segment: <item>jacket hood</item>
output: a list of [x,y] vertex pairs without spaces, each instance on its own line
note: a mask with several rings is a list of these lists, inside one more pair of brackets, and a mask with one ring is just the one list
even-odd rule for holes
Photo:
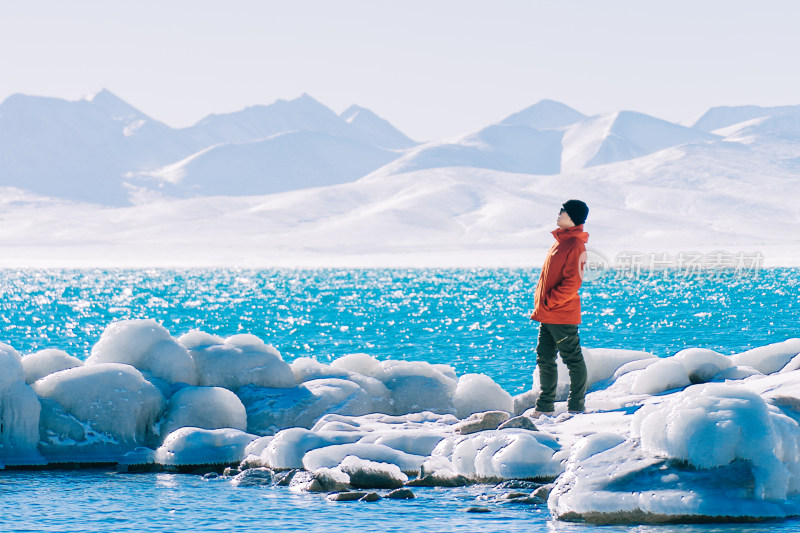
[[551,231],[554,237],[559,243],[569,238],[578,238],[584,243],[588,242],[589,234],[583,230],[585,225],[580,225],[565,229],[561,228]]

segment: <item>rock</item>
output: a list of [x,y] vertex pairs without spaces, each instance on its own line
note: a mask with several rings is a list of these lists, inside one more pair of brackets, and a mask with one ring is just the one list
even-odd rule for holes
[[205,474],[201,477],[205,480],[214,479],[219,477],[219,474],[215,472],[209,472]]
[[509,419],[510,415],[504,411],[487,411],[480,413],[476,413],[455,425],[455,431],[463,435],[474,433],[486,430],[493,430]]
[[274,474],[278,486],[289,486],[293,478],[300,470],[296,469],[291,469],[291,470]]
[[471,480],[462,475],[447,477],[436,476],[435,474],[428,474],[409,481],[405,483],[405,486],[436,487],[459,487],[474,484]]
[[366,492],[350,491],[344,491],[340,492],[336,492],[328,494],[325,498],[329,501],[356,501],[360,500],[368,495]]
[[327,492],[319,481],[315,478],[313,473],[306,471],[298,471],[292,478],[289,484],[290,490],[300,492],[298,491],[313,492]]
[[501,430],[509,428],[518,428],[525,429],[533,431],[538,431],[533,421],[529,417],[521,415],[511,418],[500,425],[497,429]]
[[548,485],[543,485],[534,490],[531,495],[533,497],[538,498],[544,501],[548,500],[550,492],[553,488],[555,484],[546,484]]
[[489,508],[480,506],[471,506],[467,508],[466,507],[465,512],[472,513],[490,513],[491,511]]
[[387,494],[384,498],[391,499],[414,499],[415,497],[414,493],[409,489],[404,488],[400,488],[392,491]]
[[359,501],[368,502],[373,502],[378,501],[382,499],[381,496],[374,492],[371,492],[362,497]]
[[513,489],[522,490],[534,490],[539,488],[543,485],[532,481],[520,480],[510,480],[500,483],[494,487],[499,490],[515,490]]
[[349,476],[345,473],[338,469],[325,468],[321,468],[313,471],[313,476],[319,483],[325,492],[336,492],[349,490],[351,488]]
[[242,470],[236,467],[226,467],[223,471],[223,475],[229,477],[235,476],[239,474]]
[[531,495],[529,493],[513,492],[507,492],[497,497],[497,500],[513,500],[521,498],[527,498]]
[[274,478],[273,472],[269,469],[264,467],[259,467],[246,470],[238,474],[231,480],[231,484],[235,486],[261,486],[273,484]]
[[520,415],[529,409],[534,407],[539,396],[539,391],[530,390],[513,397],[514,407],[514,415]]

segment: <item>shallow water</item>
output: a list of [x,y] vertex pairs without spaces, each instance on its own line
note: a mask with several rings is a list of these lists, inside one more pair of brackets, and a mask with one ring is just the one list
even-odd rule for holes
[[[422,360],[453,365],[457,373],[484,372],[513,394],[531,388],[537,324],[529,320],[538,270],[375,270],[224,270],[0,271],[1,341],[9,343],[23,354],[45,348],[61,348],[83,360],[110,321],[126,318],[155,318],[176,336],[195,328],[225,336],[247,331],[276,346],[288,362],[305,355],[327,362],[346,353],[365,352],[382,359]],[[583,323],[580,330],[583,346],[645,350],[664,357],[687,347],[705,347],[729,354],[800,335],[800,269],[769,269],[750,276],[708,272],[686,277],[679,271],[666,271],[653,277],[617,277],[610,273],[583,286]]]
[[[347,353],[365,352],[379,357],[452,364],[458,373],[485,372],[513,394],[530,388],[537,326],[528,319],[538,270],[228,270],[0,271],[0,339],[24,353],[55,346],[84,359],[109,322],[124,318],[156,318],[176,336],[195,328],[225,336],[248,331],[275,345],[287,361],[309,355],[325,362]],[[545,505],[496,504],[486,497],[498,493],[490,486],[449,489],[415,489],[418,498],[412,501],[385,500],[374,503],[330,503],[320,495],[291,493],[285,487],[237,488],[223,479],[204,481],[200,476],[172,474],[123,474],[102,470],[44,471],[0,471],[0,531],[294,531],[501,531],[712,532],[800,531],[800,520],[760,524],[597,527],[551,521]],[[690,346],[708,347],[729,354],[800,335],[800,269],[773,269],[743,278],[727,273],[687,277],[673,270],[651,278],[617,278],[610,274],[583,285],[584,322],[581,331],[584,346],[644,349],[663,357]],[[463,512],[470,505],[486,505],[493,512],[482,515]]]
[[[492,499],[506,491],[483,485],[455,489],[415,488],[414,500],[381,500],[377,502],[327,502],[323,495],[291,492],[287,487],[235,487],[225,477],[205,481],[201,476],[163,473],[124,474],[100,470],[75,471],[19,472],[0,472],[0,498],[3,508],[0,530],[19,532],[55,531],[88,532],[236,531],[241,532],[287,531],[373,531],[423,533],[446,531],[519,532],[542,531],[579,533],[590,531],[637,533],[754,533],[763,531],[796,532],[800,527],[796,521],[749,524],[647,526],[597,526],[550,521],[546,505],[497,504]],[[490,513],[468,513],[464,510],[471,506],[487,507]]]

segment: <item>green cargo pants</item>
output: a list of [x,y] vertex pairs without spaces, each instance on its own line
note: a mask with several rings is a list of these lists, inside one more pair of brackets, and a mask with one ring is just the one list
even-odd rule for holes
[[583,411],[587,377],[587,372],[580,345],[577,325],[542,324],[540,325],[537,349],[537,365],[539,370],[541,393],[537,401],[536,407],[539,411],[548,412],[553,411],[558,377],[557,373],[556,352],[558,352],[569,371],[570,381],[570,391],[568,401],[568,409],[572,411]]

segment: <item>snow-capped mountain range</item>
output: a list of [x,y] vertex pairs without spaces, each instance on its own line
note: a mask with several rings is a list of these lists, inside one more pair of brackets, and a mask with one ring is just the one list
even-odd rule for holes
[[451,140],[417,143],[369,110],[354,106],[338,115],[309,96],[205,118],[192,127],[177,130],[150,118],[106,90],[80,101],[14,95],[0,106],[0,265],[285,265],[464,264],[537,265],[549,244],[558,206],[569,197],[583,198],[590,206],[590,245],[610,256],[622,251],[664,252],[728,250],[762,253],[768,264],[800,264],[796,235],[800,227],[800,106],[766,108],[754,106],[712,108],[689,127],[631,111],[589,117],[561,103],[545,100],[477,131]]

